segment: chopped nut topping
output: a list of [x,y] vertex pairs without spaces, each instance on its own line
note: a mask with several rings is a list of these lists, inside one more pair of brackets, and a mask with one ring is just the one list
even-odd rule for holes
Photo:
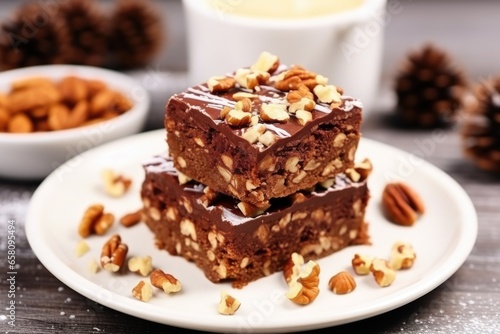
[[253,90],[256,87],[261,84],[263,84],[269,79],[270,75],[269,73],[263,71],[253,70],[245,68],[241,68],[236,71],[235,76],[236,81],[241,87],[251,89]]
[[243,111],[234,109],[232,109],[225,115],[225,119],[227,123],[233,126],[238,127],[244,126],[248,125],[251,121],[252,114],[248,112]]
[[342,102],[341,98],[341,94],[338,92],[336,87],[332,85],[316,85],[313,90],[316,95],[320,101],[321,102],[326,103],[330,103],[334,102],[336,103],[340,103]]
[[259,96],[251,93],[243,92],[237,92],[232,95],[232,97],[235,101],[239,101],[245,98],[251,99],[256,98]]
[[262,124],[257,124],[249,128],[243,133],[242,138],[246,140],[250,143],[252,144],[258,141],[261,134],[263,134],[266,130],[266,126]]
[[300,125],[304,125],[309,122],[312,121],[312,113],[308,111],[301,109],[300,109],[295,112],[297,120]]
[[276,140],[276,136],[270,131],[267,131],[260,135],[258,141],[267,147],[271,146]]
[[279,64],[279,59],[277,56],[265,51],[260,54],[260,55],[256,63],[251,66],[251,69],[254,70],[272,73],[278,68]]
[[235,79],[228,77],[220,76],[216,76],[218,77],[212,77],[207,81],[207,85],[210,90],[210,92],[215,93],[221,93],[229,91],[230,89],[234,87],[236,83]]
[[286,104],[261,104],[260,115],[263,121],[268,122],[274,122],[285,123],[289,120],[290,116],[286,110]]

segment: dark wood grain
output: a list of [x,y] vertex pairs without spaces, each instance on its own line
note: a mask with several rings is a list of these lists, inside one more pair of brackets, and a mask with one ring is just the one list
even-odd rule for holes
[[[470,255],[458,271],[444,283],[426,295],[396,310],[364,320],[327,329],[316,330],[318,333],[500,333],[500,177],[479,170],[462,155],[460,138],[456,127],[438,130],[444,139],[438,143],[425,155],[425,159],[443,170],[460,183],[472,200],[477,211],[479,220],[479,229],[476,243]],[[0,331],[8,333],[159,333],[172,331],[173,328],[133,317],[102,306],[82,296],[63,284],[42,266],[30,248],[24,232],[24,221],[30,198],[37,186],[38,182],[20,182],[0,179],[0,278]],[[384,80],[381,91],[390,86],[395,63],[408,48],[428,39],[434,39],[446,46],[466,65],[473,79],[500,72],[498,39],[500,6],[498,2],[491,1],[469,2],[433,1],[426,2],[402,1],[407,8],[387,26],[386,54],[384,60]],[[363,136],[412,152],[422,149],[420,143],[432,138],[433,131],[413,131],[397,129],[388,120],[392,104],[385,103],[377,110],[370,111],[364,122]],[[18,274],[16,278],[16,328],[7,325],[6,297],[9,287],[5,277],[7,265],[6,235],[8,219],[16,219],[16,261]],[[152,118],[161,119],[162,109],[152,110]],[[161,127],[161,122],[150,123],[150,129]],[[156,100],[156,105],[161,106],[164,100]],[[171,51],[175,55],[180,51]],[[169,12],[169,17],[176,16]]]

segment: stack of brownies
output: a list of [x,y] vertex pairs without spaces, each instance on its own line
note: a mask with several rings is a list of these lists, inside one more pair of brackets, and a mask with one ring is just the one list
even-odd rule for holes
[[366,160],[355,165],[355,155],[361,135],[362,107],[360,101],[343,94],[342,89],[328,83],[328,79],[301,67],[280,64],[278,57],[264,51],[255,63],[226,75],[209,78],[206,82],[171,97],[166,105],[165,124],[169,156],[156,156],[144,163],[145,177],[141,192],[146,223],[156,236],[157,244],[173,255],[179,255],[195,263],[211,282],[231,281],[233,287],[240,288],[252,281],[282,270],[292,253],[300,253],[305,260],[321,258],[351,245],[367,243],[369,238],[364,217],[369,195],[367,178],[372,166]]

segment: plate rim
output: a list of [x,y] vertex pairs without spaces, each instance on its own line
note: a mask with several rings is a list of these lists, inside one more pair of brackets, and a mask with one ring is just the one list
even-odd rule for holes
[[[36,237],[40,234],[43,225],[36,217],[38,203],[43,202],[43,193],[57,173],[57,168],[39,185],[31,197],[26,217],[25,230],[28,242],[35,255],[44,266],[59,280],[83,296],[112,309],[142,319],[166,325],[189,329],[219,332],[234,330],[237,322],[232,320],[214,323],[212,315],[197,315],[197,323],[182,320],[186,317],[185,312],[179,312],[169,309],[169,316],[160,318],[153,313],[147,312],[158,308],[143,302],[144,306],[138,309],[134,303],[129,303],[131,298],[105,289],[73,270],[47,245],[47,241]],[[424,167],[445,180],[453,189],[453,197],[460,198],[460,208],[468,215],[461,220],[468,223],[457,225],[460,229],[453,251],[446,257],[447,265],[433,275],[418,283],[420,287],[416,290],[413,283],[390,296],[384,297],[384,302],[382,306],[369,305],[360,307],[358,311],[351,311],[349,317],[341,319],[319,319],[302,325],[295,319],[286,319],[287,327],[253,327],[249,332],[294,332],[308,329],[310,330],[336,326],[368,318],[388,312],[411,302],[428,293],[449,279],[464,263],[474,247],[478,232],[478,219],[476,210],[470,197],[457,181],[445,172],[431,163],[424,160]],[[143,140],[150,137],[157,137],[165,133],[163,129],[144,132],[116,140],[91,149],[73,158],[58,168],[62,168],[83,156],[97,154],[115,145],[125,145],[128,141]],[[360,142],[378,146],[395,154],[413,156],[413,154],[381,142],[363,137]],[[103,289],[109,292],[110,300],[102,300],[97,297],[96,290]],[[317,318],[321,318],[323,314],[316,314]]]

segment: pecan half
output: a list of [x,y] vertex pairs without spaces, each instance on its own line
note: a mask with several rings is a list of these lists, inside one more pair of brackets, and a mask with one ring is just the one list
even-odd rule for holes
[[128,251],[128,246],[124,243],[122,243],[121,238],[118,234],[115,234],[104,244],[101,252],[101,256],[100,260],[102,268],[109,271],[114,272],[118,272],[122,267],[125,261],[126,256]]
[[382,198],[382,206],[388,219],[397,224],[407,226],[413,225],[420,215],[424,213],[425,210],[423,202],[418,194],[409,186],[401,182],[394,182],[387,184],[383,191]]

